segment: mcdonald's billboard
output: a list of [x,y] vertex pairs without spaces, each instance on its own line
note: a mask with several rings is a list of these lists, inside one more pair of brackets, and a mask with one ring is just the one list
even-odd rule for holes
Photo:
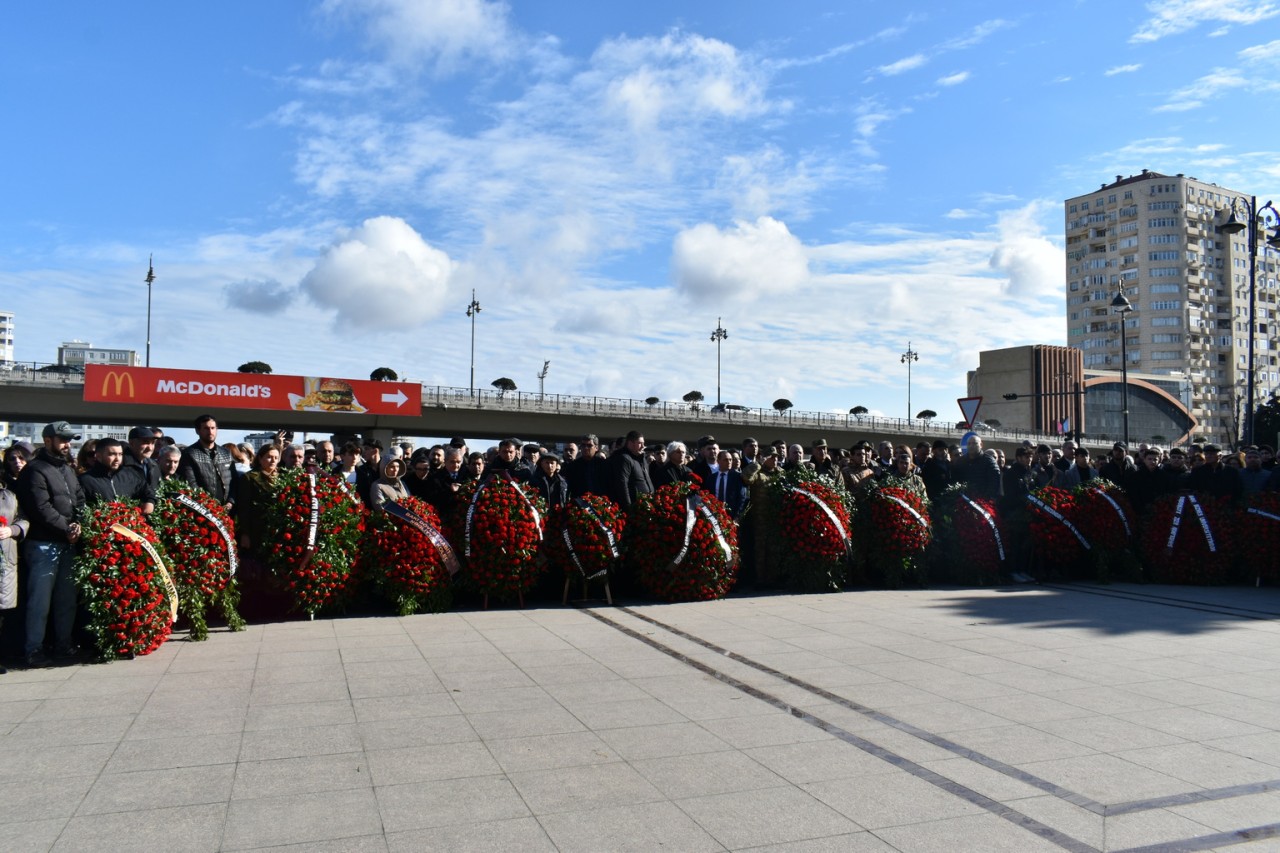
[[84,399],[89,402],[132,403],[188,406],[211,410],[232,408],[360,414],[364,413],[418,415],[421,409],[421,386],[411,383],[383,382],[322,377],[287,376],[102,365],[86,365]]

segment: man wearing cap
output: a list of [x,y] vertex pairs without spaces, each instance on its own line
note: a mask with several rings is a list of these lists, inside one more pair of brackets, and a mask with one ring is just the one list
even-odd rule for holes
[[552,451],[539,452],[537,468],[527,481],[543,496],[549,511],[568,504],[569,499],[569,486],[564,477],[560,475],[561,458]]
[[871,465],[871,459],[873,452],[873,448],[869,441],[861,440],[851,448],[849,464],[844,468],[842,474],[846,488],[853,494],[869,488],[874,484],[877,472]]
[[1243,493],[1243,484],[1238,470],[1223,463],[1220,456],[1221,450],[1217,444],[1206,444],[1203,449],[1205,462],[1190,473],[1187,487],[1194,491],[1207,493],[1216,497],[1225,497],[1237,503],[1241,500]]
[[212,415],[204,414],[195,419],[194,424],[198,437],[197,442],[184,449],[177,473],[189,484],[202,489],[212,495],[219,503],[229,506],[233,504],[234,497],[231,491],[231,482],[233,461],[228,450],[218,444],[216,440],[218,431],[216,420]]
[[690,469],[704,488],[710,488],[713,482],[714,476],[719,470],[717,461],[719,452],[718,443],[714,437],[709,435],[704,435],[697,440],[697,458],[689,464]]
[[134,500],[138,502],[143,513],[149,515],[154,509],[157,494],[144,477],[141,469],[136,466],[124,466],[123,445],[118,440],[108,437],[98,440],[94,451],[95,461],[92,467],[80,476],[80,481],[87,503],[101,501],[109,503],[124,499]]
[[85,505],[84,493],[67,456],[70,441],[80,438],[64,420],[45,425],[43,432],[43,445],[19,475],[16,490],[20,506],[30,525],[23,543],[23,558],[27,568],[27,600],[25,654],[28,667],[46,666],[52,661],[44,650],[44,639],[51,608],[53,616],[55,657],[72,657],[79,651],[71,642],[77,593],[73,571],[74,545],[79,539],[81,531],[78,521]]
[[818,475],[830,478],[836,478],[840,473],[837,465],[830,455],[827,441],[823,439],[817,439],[812,444],[809,465]]
[[754,581],[757,586],[768,587],[777,583],[780,552],[784,547],[780,539],[775,533],[777,507],[768,498],[768,490],[771,482],[782,475],[776,449],[771,445],[762,448],[756,462],[744,467],[742,475],[749,490],[749,504],[752,508],[742,528],[739,541],[743,549],[743,565],[754,565],[755,574]]
[[381,441],[370,436],[365,436],[362,441],[361,448],[362,463],[356,470],[356,478],[355,485],[357,493],[366,506],[370,506],[371,495],[373,484],[381,475],[381,459],[384,448]]
[[1133,475],[1136,471],[1136,467],[1132,459],[1128,454],[1127,447],[1123,442],[1116,442],[1113,446],[1109,458],[1099,469],[1099,474],[1102,478],[1110,481],[1127,490]]
[[936,501],[952,482],[949,449],[947,442],[941,439],[933,441],[930,454],[920,466],[920,475],[925,484],[927,494],[931,501]]
[[154,457],[156,445],[156,434],[149,426],[134,426],[128,434],[128,444],[123,448],[124,458],[124,466],[138,468],[147,484],[154,490],[160,482],[160,468]]

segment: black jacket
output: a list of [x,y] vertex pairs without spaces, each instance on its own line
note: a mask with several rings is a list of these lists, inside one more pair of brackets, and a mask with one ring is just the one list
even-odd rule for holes
[[96,462],[92,468],[80,476],[80,483],[85,495],[86,502],[103,501],[108,503],[122,499],[130,499],[145,503],[155,503],[156,497],[155,491],[147,482],[141,467],[136,465],[124,465],[113,473],[100,462]]
[[548,478],[544,472],[539,468],[527,480],[528,484],[535,488],[547,502],[549,510],[568,504],[570,495],[568,483],[563,476],[557,473],[554,478]]
[[67,543],[70,523],[80,518],[85,504],[84,494],[73,468],[64,458],[50,453],[46,447],[41,447],[19,475],[16,490],[20,506],[30,523],[26,540]]
[[597,453],[590,458],[581,457],[565,465],[561,475],[567,480],[572,496],[579,497],[590,493],[606,497],[609,493],[609,460]]
[[649,474],[647,465],[643,455],[635,455],[623,448],[608,459],[609,468],[608,496],[617,503],[625,511],[629,511],[636,498],[641,494],[652,493],[654,489]]

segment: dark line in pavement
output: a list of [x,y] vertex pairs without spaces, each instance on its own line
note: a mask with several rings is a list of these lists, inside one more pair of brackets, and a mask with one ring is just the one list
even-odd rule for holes
[[[738,690],[785,712],[918,778],[1070,851],[1077,853],[1101,853],[1098,849],[1019,812],[1006,805],[945,777],[908,759],[817,717],[778,698],[680,652],[596,612],[592,607],[577,608],[606,625]],[[629,613],[628,608],[619,608]]]
[[1152,845],[1125,849],[1114,853],[1180,853],[1205,850],[1262,840],[1280,837],[1280,824],[1269,824],[1238,830],[1196,837],[1179,841],[1164,842]]
[[1219,800],[1280,790],[1280,780],[1276,780],[1190,792],[1113,805],[1106,805],[940,736],[775,669],[624,606],[616,609],[723,656],[777,678],[926,742],[1036,788],[1093,813],[1103,816],[1127,814],[1179,805]]
[[1185,793],[1107,806],[1106,811],[1107,816],[1127,814],[1159,808],[1222,800],[1280,790],[1280,779]]
[[1280,613],[1268,611],[1234,607],[1230,605],[1215,605],[1196,602],[1189,600],[1125,590],[1113,590],[1081,585],[1049,584],[1039,584],[1044,588],[1115,598],[1120,600],[1139,601],[1151,604],[1196,611],[1213,613],[1256,621],[1280,621]]
[[940,736],[839,695],[741,655],[625,607],[619,609],[640,620],[652,624],[709,650],[805,690],[819,697],[837,704],[952,753],[1043,791],[1095,814],[1105,815],[1107,806],[1099,802]]

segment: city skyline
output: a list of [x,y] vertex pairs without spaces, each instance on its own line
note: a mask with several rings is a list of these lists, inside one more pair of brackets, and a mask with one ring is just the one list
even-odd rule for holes
[[382,364],[425,383],[466,387],[469,367],[468,299],[478,293],[476,385],[507,375],[526,391],[547,359],[546,392],[676,400],[693,388],[712,398],[718,373],[711,333],[723,319],[723,400],[758,407],[784,396],[801,409],[907,415],[905,349],[913,348],[912,405],[952,420],[979,350],[1067,340],[1062,200],[1145,168],[1262,194],[1280,184],[1280,157],[1274,152],[1278,9],[1265,2],[1199,2],[927,5],[913,11],[815,4],[792,10],[721,3],[617,9],[552,4],[330,0],[280,7],[230,3],[213,12],[150,4],[112,10],[92,4],[6,9],[0,61],[14,133],[3,144],[8,196],[0,245],[0,309],[16,313],[18,360],[52,361],[63,339],[144,350],[147,256],[155,254],[153,366],[232,370],[246,360],[268,361],[278,373],[364,375]]

